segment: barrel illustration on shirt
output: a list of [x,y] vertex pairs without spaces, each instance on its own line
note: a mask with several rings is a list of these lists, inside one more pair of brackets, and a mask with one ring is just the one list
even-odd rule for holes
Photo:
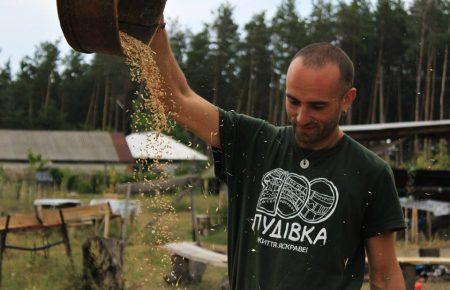
[[271,216],[279,216],[285,219],[291,219],[299,216],[305,222],[314,224],[322,222],[329,218],[333,213],[338,202],[339,194],[337,188],[332,182],[325,178],[319,178],[309,181],[306,177],[277,168],[266,173],[262,178],[262,189],[257,206],[257,211],[265,213]]

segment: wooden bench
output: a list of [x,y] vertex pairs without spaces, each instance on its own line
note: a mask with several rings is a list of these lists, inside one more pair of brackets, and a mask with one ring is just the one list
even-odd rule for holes
[[165,247],[171,254],[172,269],[170,273],[165,276],[165,280],[170,284],[183,284],[196,283],[200,282],[208,264],[218,267],[227,267],[227,255],[215,252],[201,247],[191,242],[181,242],[177,243],[170,243],[165,245]]
[[[67,231],[67,226],[76,226],[89,224],[93,224],[98,220],[102,220],[104,224],[103,236],[107,237],[109,233],[109,221],[113,217],[109,204],[98,204],[100,205],[83,206],[59,209],[44,209],[37,211],[33,214],[17,214],[0,217],[0,286],[1,288],[2,266],[2,260],[4,251],[8,249],[26,251],[45,251],[52,247],[62,244],[64,244],[66,251],[71,263],[73,264],[69,237]],[[42,230],[45,232],[59,227],[62,238],[60,241],[49,243],[47,239],[48,233],[42,246],[27,247],[7,244],[6,240],[8,233],[38,230]]]

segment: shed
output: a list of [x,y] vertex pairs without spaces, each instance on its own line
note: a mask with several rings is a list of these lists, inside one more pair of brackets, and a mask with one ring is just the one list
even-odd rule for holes
[[110,165],[124,168],[133,163],[133,159],[126,143],[125,136],[121,133],[113,133],[97,131],[56,131],[34,130],[0,130],[0,166],[9,169],[15,170],[28,167],[28,157],[29,153],[38,154],[53,167],[66,167],[88,171],[102,170],[106,166]]

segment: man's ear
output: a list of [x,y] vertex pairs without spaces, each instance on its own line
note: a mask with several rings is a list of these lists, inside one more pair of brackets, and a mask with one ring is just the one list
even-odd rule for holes
[[345,95],[344,94],[343,101],[343,111],[346,112],[348,111],[354,101],[356,97],[356,92],[357,92],[356,88],[352,87],[354,88],[349,89]]

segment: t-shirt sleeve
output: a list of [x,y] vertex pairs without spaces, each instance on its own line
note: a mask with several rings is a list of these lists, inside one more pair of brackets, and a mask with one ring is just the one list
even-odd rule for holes
[[238,171],[237,165],[244,162],[238,162],[245,158],[245,151],[249,149],[255,140],[255,137],[260,128],[265,125],[265,121],[231,111],[226,111],[219,108],[219,132],[221,149],[213,148],[212,152],[213,152],[215,171],[216,177],[227,183],[228,178],[234,176]]
[[368,194],[367,206],[362,228],[363,236],[366,239],[390,231],[398,231],[405,228],[405,223],[403,213],[400,204],[395,184],[393,173],[390,167],[386,165],[381,171],[375,179],[372,187]]

